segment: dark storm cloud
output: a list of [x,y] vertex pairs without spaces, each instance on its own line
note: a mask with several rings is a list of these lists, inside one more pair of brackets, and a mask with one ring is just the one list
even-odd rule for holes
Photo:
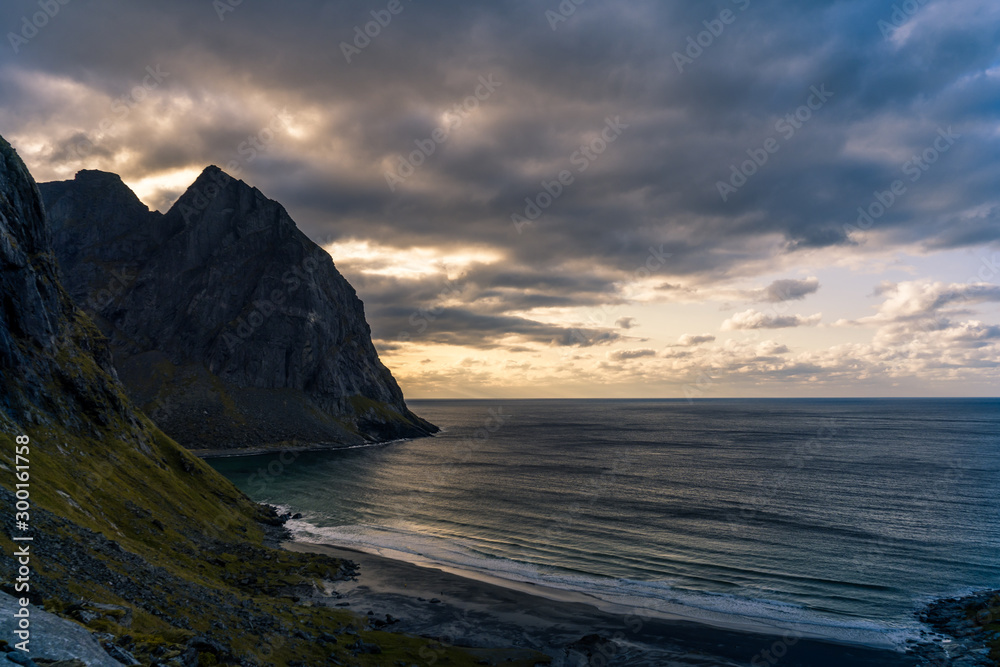
[[506,341],[530,342],[563,347],[587,347],[602,345],[621,340],[622,336],[610,330],[590,329],[584,334],[578,329],[549,325],[521,317],[490,315],[459,308],[439,308],[424,310],[414,310],[402,307],[375,308],[371,314],[380,322],[383,330],[394,333],[381,339],[389,341],[415,341],[426,343],[469,346],[487,349],[498,347]]
[[[501,339],[512,336],[519,340],[557,346],[588,346],[613,342],[624,337],[605,328],[588,328],[581,334],[579,329],[539,323],[521,314],[535,308],[562,308],[597,307],[607,303],[610,284],[597,278],[573,274],[561,275],[526,268],[523,273],[510,273],[508,269],[476,266],[451,281],[438,274],[405,279],[382,274],[363,273],[347,262],[339,268],[364,297],[367,318],[377,336],[386,341],[412,340],[421,342],[466,345],[487,348],[496,347]],[[466,304],[462,309],[444,305],[456,301]],[[556,287],[554,294],[545,291]]]
[[[71,81],[114,99],[129,95],[150,65],[170,72],[158,98],[138,106],[119,131],[97,141],[92,158],[117,154],[133,176],[237,160],[242,178],[283,203],[304,230],[318,240],[367,239],[398,247],[476,245],[494,247],[506,257],[505,269],[483,268],[468,278],[468,310],[451,310],[437,337],[459,336],[459,324],[492,340],[506,330],[536,341],[560,341],[561,332],[507,312],[533,308],[613,303],[615,286],[641,266],[651,246],[672,254],[668,273],[702,283],[752,272],[771,254],[860,242],[851,232],[860,214],[899,179],[907,190],[866,228],[891,241],[940,248],[997,241],[998,132],[1000,13],[988,2],[929,3],[899,27],[886,31],[878,22],[891,20],[894,1],[781,2],[764,0],[588,2],[553,29],[545,14],[557,1],[410,2],[348,64],[340,46],[387,4],[310,1],[240,4],[221,16],[209,0],[68,3],[15,54],[6,42],[0,60],[1,133],[44,138],[50,145],[38,154],[58,166],[82,135],[91,136],[108,108],[75,115],[44,77]],[[435,303],[441,285],[371,281],[358,286],[377,316],[376,333],[394,336],[399,317]],[[464,108],[480,89],[482,76],[498,83],[393,192],[385,177],[444,124],[443,112]],[[305,144],[281,137],[252,161],[237,149],[283,109],[311,133]],[[573,176],[538,219],[518,231],[512,223],[564,170]],[[961,138],[913,181],[905,166],[949,128]],[[0,8],[0,31],[16,31],[38,3],[15,1]],[[703,32],[727,9],[734,19],[708,40]],[[615,118],[621,129],[611,143],[597,139]],[[689,39],[707,43],[695,57]],[[790,299],[810,294],[791,284]],[[676,52],[691,58],[679,72]],[[723,201],[720,181],[735,188]]]

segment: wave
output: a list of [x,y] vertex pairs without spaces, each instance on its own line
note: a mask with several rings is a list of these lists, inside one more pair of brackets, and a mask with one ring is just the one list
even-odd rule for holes
[[646,581],[575,573],[485,553],[469,540],[439,537],[411,525],[385,526],[379,525],[321,526],[311,522],[315,517],[305,515],[302,519],[290,520],[287,525],[296,541],[346,547],[379,556],[446,570],[450,572],[500,585],[517,587],[545,597],[585,601],[609,613],[635,614],[690,621],[731,629],[777,635],[797,632],[800,636],[902,651],[908,640],[919,640],[926,629],[915,618],[910,622],[878,622],[828,614],[797,604],[747,595],[698,591],[681,588],[670,581]]

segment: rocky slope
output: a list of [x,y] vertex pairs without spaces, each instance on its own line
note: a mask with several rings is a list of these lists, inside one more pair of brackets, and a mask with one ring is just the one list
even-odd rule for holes
[[193,449],[218,449],[298,443],[352,443],[424,435],[437,429],[410,412],[392,375],[379,360],[359,297],[335,267],[329,255],[300,232],[283,207],[257,190],[210,166],[166,214],[149,211],[115,174],[83,170],[71,181],[40,185],[53,233],[53,242],[67,289],[111,340],[116,368],[130,395],[170,437]]
[[[440,665],[474,665],[473,655],[423,639],[374,630],[373,621],[342,610],[299,605],[301,591],[325,590],[333,582],[356,574],[344,561],[279,551],[271,547],[281,536],[281,522],[272,511],[254,504],[202,461],[167,437],[135,408],[114,375],[107,341],[60,285],[38,189],[15,151],[0,137],[0,447],[5,452],[0,465],[0,592],[29,600],[35,622],[30,655],[40,665],[54,659],[63,667],[119,663],[187,667],[218,665],[411,664],[430,650]],[[30,441],[17,464],[27,466],[29,509],[26,527],[15,520],[15,474],[14,447],[26,437]],[[16,589],[19,563],[14,550],[27,544],[30,551],[29,590]],[[7,644],[15,637],[0,637],[0,661],[32,665]],[[101,645],[102,655],[91,641],[76,641],[81,626]],[[42,611],[73,621],[73,626],[60,623]],[[32,542],[14,542],[14,537],[32,536]]]

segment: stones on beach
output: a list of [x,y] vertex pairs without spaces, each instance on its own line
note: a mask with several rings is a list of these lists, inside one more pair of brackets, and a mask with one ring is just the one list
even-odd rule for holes
[[[965,598],[951,598],[934,601],[918,614],[918,619],[944,636],[926,637],[924,642],[909,647],[909,652],[920,660],[920,665],[948,665],[952,667],[987,667],[997,664],[989,657],[990,649],[986,644],[1000,639],[1000,633],[985,627],[994,616],[992,612],[999,597],[996,591],[974,594]],[[990,612],[984,615],[972,613],[977,610]]]
[[370,619],[370,626],[375,629],[381,629],[400,622],[400,619],[394,617],[390,614],[385,614],[385,620],[377,618]]
[[585,636],[573,643],[567,646],[567,650],[575,651],[584,655],[589,658],[602,654],[609,645],[614,646],[614,641],[599,634],[591,634]]

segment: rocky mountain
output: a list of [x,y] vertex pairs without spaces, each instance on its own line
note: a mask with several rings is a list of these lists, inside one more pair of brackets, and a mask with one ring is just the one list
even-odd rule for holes
[[[31,601],[37,622],[30,657],[64,659],[73,637],[47,621],[39,606],[103,631],[107,650],[129,665],[128,650],[106,642],[132,631],[133,652],[139,636],[181,655],[191,631],[211,628],[210,619],[200,620],[198,608],[214,604],[230,621],[239,610],[234,594],[221,591],[219,570],[199,562],[198,553],[260,552],[270,517],[211,468],[169,439],[133,406],[114,374],[108,342],[62,287],[39,192],[25,166],[11,146],[0,137],[0,446],[7,453],[0,468],[0,561],[0,591]],[[30,581],[13,582],[19,566],[15,552],[28,546]],[[91,661],[92,646],[74,653],[84,664],[119,664],[106,655]],[[18,499],[29,502],[26,525],[16,524],[14,509]],[[15,479],[15,445],[23,457],[16,462],[27,476]],[[31,542],[14,542],[13,536],[32,536]],[[27,483],[15,498],[15,482]]]
[[148,210],[115,174],[83,170],[71,181],[41,184],[40,188],[53,232],[53,240],[66,287],[111,341],[116,369],[129,394],[169,436],[193,449],[221,449],[301,443],[356,443],[425,435],[437,429],[408,410],[396,381],[378,358],[360,299],[325,251],[303,235],[281,205],[215,167],[208,167],[165,215]]
[[[418,656],[431,655],[439,666],[475,665],[473,654],[429,640],[385,631],[386,623],[304,599],[358,573],[351,564],[332,558],[275,549],[278,540],[287,538],[273,509],[258,506],[201,460],[163,434],[128,398],[112,367],[108,341],[62,287],[38,188],[13,148],[0,137],[0,446],[6,454],[0,462],[0,616],[0,659],[4,664],[108,667],[135,664],[186,667],[225,665],[413,664]],[[27,622],[28,652],[13,647]],[[28,504],[25,517],[14,515],[19,502]],[[128,198],[110,206],[130,206]]]

